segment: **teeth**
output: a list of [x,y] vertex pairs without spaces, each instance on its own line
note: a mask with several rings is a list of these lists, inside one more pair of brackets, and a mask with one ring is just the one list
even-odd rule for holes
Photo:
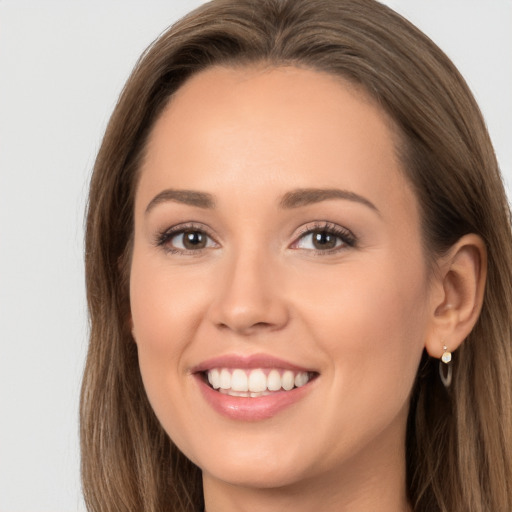
[[240,369],[215,368],[207,371],[207,378],[212,388],[216,389],[223,393],[233,396],[255,397],[264,396],[276,391],[283,390],[288,391],[296,387],[301,387],[308,383],[311,378],[309,372],[295,372],[290,370],[280,371],[276,369],[267,370],[261,369],[246,370]]
[[269,372],[267,379],[267,384],[268,390],[273,391],[277,391],[281,389],[281,378],[280,373],[276,370],[274,369]]
[[249,386],[247,374],[243,370],[239,369],[235,369],[231,376],[231,386],[230,386],[233,391],[246,392],[249,390]]
[[293,372],[289,371],[285,371],[282,377],[282,385],[283,389],[288,390],[289,390],[293,389],[295,376],[294,376]]
[[231,387],[231,376],[230,372],[226,369],[222,369],[220,373],[219,385],[221,389],[230,389]]
[[261,392],[267,390],[267,379],[265,375],[262,370],[252,370],[249,375],[249,390],[252,392]]
[[306,384],[309,380],[308,374],[304,372],[299,372],[295,377],[294,379],[294,383],[296,387],[300,387]]
[[218,369],[214,369],[208,372],[208,380],[211,385],[214,389],[219,389],[220,387],[220,375]]

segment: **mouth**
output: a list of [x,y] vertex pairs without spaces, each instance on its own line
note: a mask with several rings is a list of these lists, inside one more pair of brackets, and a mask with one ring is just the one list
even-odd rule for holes
[[205,371],[201,372],[204,382],[212,389],[220,393],[234,397],[257,398],[271,395],[277,393],[287,392],[304,386],[319,374],[315,372],[278,368],[238,368],[216,367]]
[[189,370],[199,384],[199,389],[206,402],[218,413],[231,420],[252,422],[268,419],[293,406],[300,403],[308,397],[314,388],[313,383],[320,374],[312,369],[297,366],[287,361],[265,354],[240,355],[230,354],[207,360]]

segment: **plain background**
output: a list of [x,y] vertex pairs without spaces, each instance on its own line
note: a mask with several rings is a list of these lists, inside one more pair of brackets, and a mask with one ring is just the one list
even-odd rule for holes
[[[141,51],[171,23],[203,1],[197,0],[137,1],[43,1],[0,0],[0,512],[70,512],[85,511],[80,495],[77,410],[80,381],[87,341],[87,325],[83,269],[83,220],[88,180],[104,128],[123,84]],[[506,182],[512,183],[512,0],[390,0],[386,2],[414,22],[445,50],[466,77],[485,115]]]

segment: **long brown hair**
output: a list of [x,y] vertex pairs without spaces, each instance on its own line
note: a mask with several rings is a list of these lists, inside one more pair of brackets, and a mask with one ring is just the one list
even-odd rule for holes
[[200,7],[168,30],[142,55],[126,85],[111,118],[96,161],[91,182],[86,231],[86,273],[91,332],[81,398],[81,437],[83,486],[88,511],[198,511],[203,505],[200,470],[183,456],[161,428],[148,402],[139,372],[136,347],[130,335],[128,287],[134,199],[139,164],[149,132],[171,95],[193,74],[212,65],[236,66],[262,62],[272,65],[295,65],[328,72],[353,81],[363,86],[395,121],[401,133],[399,152],[406,175],[414,187],[422,214],[425,253],[432,258],[441,254],[466,233],[477,233],[485,241],[488,252],[488,279],[482,312],[475,328],[454,357],[454,380],[448,392],[439,382],[437,362],[424,355],[413,390],[407,432],[407,483],[410,502],[416,512],[503,512],[512,510],[512,359],[511,348],[512,304],[512,245],[509,210],[496,159],[482,116],[468,87],[452,63],[433,42],[403,18],[374,0],[217,0]]

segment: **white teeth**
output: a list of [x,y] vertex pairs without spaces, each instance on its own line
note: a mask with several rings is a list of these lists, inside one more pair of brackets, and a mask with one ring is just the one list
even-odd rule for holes
[[294,372],[290,370],[284,370],[272,369],[268,371],[261,369],[246,370],[240,369],[214,368],[207,372],[207,377],[208,381],[213,388],[232,396],[258,397],[282,390],[288,391],[296,387],[301,387],[308,383],[311,375],[307,372]]
[[266,376],[262,370],[256,369],[258,370],[252,370],[249,375],[249,391],[254,392],[261,392],[267,390],[267,380]]
[[246,373],[240,369],[235,369],[231,376],[231,388],[233,391],[246,392],[249,390],[248,378]]
[[295,377],[292,371],[285,371],[281,379],[282,381],[282,385],[283,389],[288,390],[289,390],[293,389],[294,385],[294,379]]
[[274,369],[269,372],[267,379],[267,386],[270,391],[277,391],[281,389],[281,377],[278,371]]
[[219,371],[218,369],[214,369],[208,372],[208,380],[214,389],[219,389],[220,385],[220,376]]
[[296,387],[301,387],[306,384],[309,380],[308,374],[305,372],[299,372],[299,373],[295,375],[294,383]]
[[220,388],[225,389],[230,389],[231,387],[231,376],[230,372],[226,369],[222,369],[220,373],[220,378],[219,382]]

